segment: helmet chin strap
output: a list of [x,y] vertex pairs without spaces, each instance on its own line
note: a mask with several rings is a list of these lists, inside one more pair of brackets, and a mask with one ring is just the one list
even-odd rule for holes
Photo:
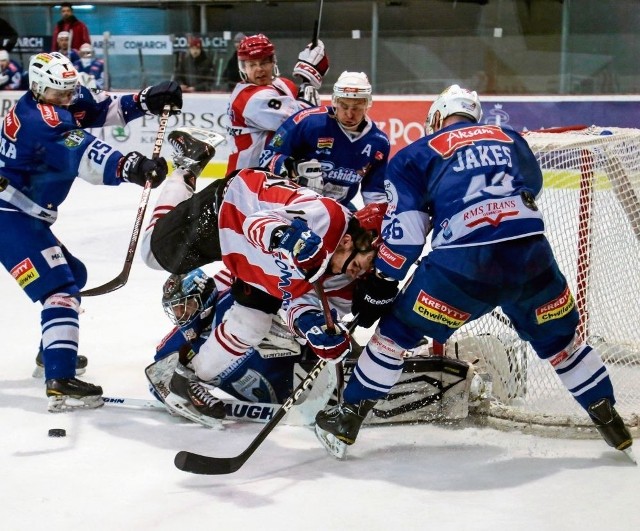
[[350,255],[344,263],[342,268],[341,269],[341,274],[346,274],[347,269],[352,260],[355,258],[359,251],[355,248]]

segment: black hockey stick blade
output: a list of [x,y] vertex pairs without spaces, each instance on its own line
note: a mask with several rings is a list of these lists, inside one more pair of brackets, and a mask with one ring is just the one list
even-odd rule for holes
[[[152,185],[152,180],[150,176],[145,182],[131,236],[124,265],[122,270],[116,277],[105,284],[69,295],[69,297],[82,297],[102,295],[119,289],[127,283],[132,265],[150,196]],[[163,143],[169,116],[171,109],[169,105],[165,105],[159,119],[159,127],[154,144],[152,155],[151,159],[157,159],[160,155],[161,148]]]
[[207,456],[186,451],[179,451],[175,457],[174,464],[178,469],[195,474],[212,475],[221,475],[233,473],[243,466],[243,465],[296,403],[302,394],[318,376],[328,361],[320,359],[271,419],[264,426],[248,447],[240,454],[234,457],[222,458]]

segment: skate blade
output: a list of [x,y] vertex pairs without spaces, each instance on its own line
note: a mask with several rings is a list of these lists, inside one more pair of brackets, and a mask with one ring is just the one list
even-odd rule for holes
[[633,464],[637,466],[638,464],[634,453],[631,448],[632,447],[629,447],[621,451],[629,458],[629,459]]
[[102,396],[90,396],[79,398],[64,395],[62,396],[55,396],[49,397],[48,408],[48,412],[56,413],[82,409],[93,409],[104,406],[104,402]]
[[209,417],[193,410],[190,403],[186,400],[171,392],[166,396],[164,404],[173,413],[182,417],[209,428],[221,430],[225,428],[224,427],[220,419]]
[[348,445],[338,439],[332,434],[324,430],[315,424],[314,428],[316,436],[327,452],[333,457],[339,460],[344,460],[347,456],[347,451]]

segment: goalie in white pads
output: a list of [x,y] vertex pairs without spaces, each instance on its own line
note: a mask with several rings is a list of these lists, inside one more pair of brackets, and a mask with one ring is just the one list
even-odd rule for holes
[[[403,149],[390,161],[385,182],[389,206],[383,224],[383,241],[375,263],[376,271],[360,299],[354,300],[354,308],[365,326],[382,316],[375,333],[365,348],[344,393],[344,402],[320,412],[316,417],[318,438],[334,456],[356,441],[361,424],[378,399],[385,397],[402,373],[403,353],[427,335],[443,344],[458,328],[500,306],[522,338],[528,341],[540,358],[548,360],[565,386],[590,417],[607,444],[620,450],[628,450],[633,438],[616,411],[613,385],[597,351],[576,336],[579,315],[565,278],[560,271],[544,233],[544,220],[534,201],[542,189],[542,175],[534,155],[525,140],[513,130],[479,123],[483,113],[476,93],[454,85],[446,89],[430,107],[426,125],[428,135]],[[419,262],[417,270],[396,298],[398,284],[421,254],[432,224],[431,252]]]

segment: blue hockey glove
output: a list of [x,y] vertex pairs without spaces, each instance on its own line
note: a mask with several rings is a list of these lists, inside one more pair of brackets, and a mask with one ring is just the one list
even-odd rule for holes
[[279,249],[285,251],[289,256],[294,266],[306,273],[314,272],[320,268],[323,270],[328,260],[328,253],[323,247],[322,238],[312,231],[303,220],[298,219],[294,219],[290,226],[285,225],[277,228],[274,232],[272,239],[271,249]]
[[326,360],[332,363],[338,363],[351,352],[351,342],[349,334],[342,324],[337,322],[337,314],[334,308],[331,311],[337,332],[333,334],[327,331],[326,322],[322,312],[314,311],[310,311],[303,314],[297,319],[295,325],[301,335],[305,337],[309,346],[318,357]]

